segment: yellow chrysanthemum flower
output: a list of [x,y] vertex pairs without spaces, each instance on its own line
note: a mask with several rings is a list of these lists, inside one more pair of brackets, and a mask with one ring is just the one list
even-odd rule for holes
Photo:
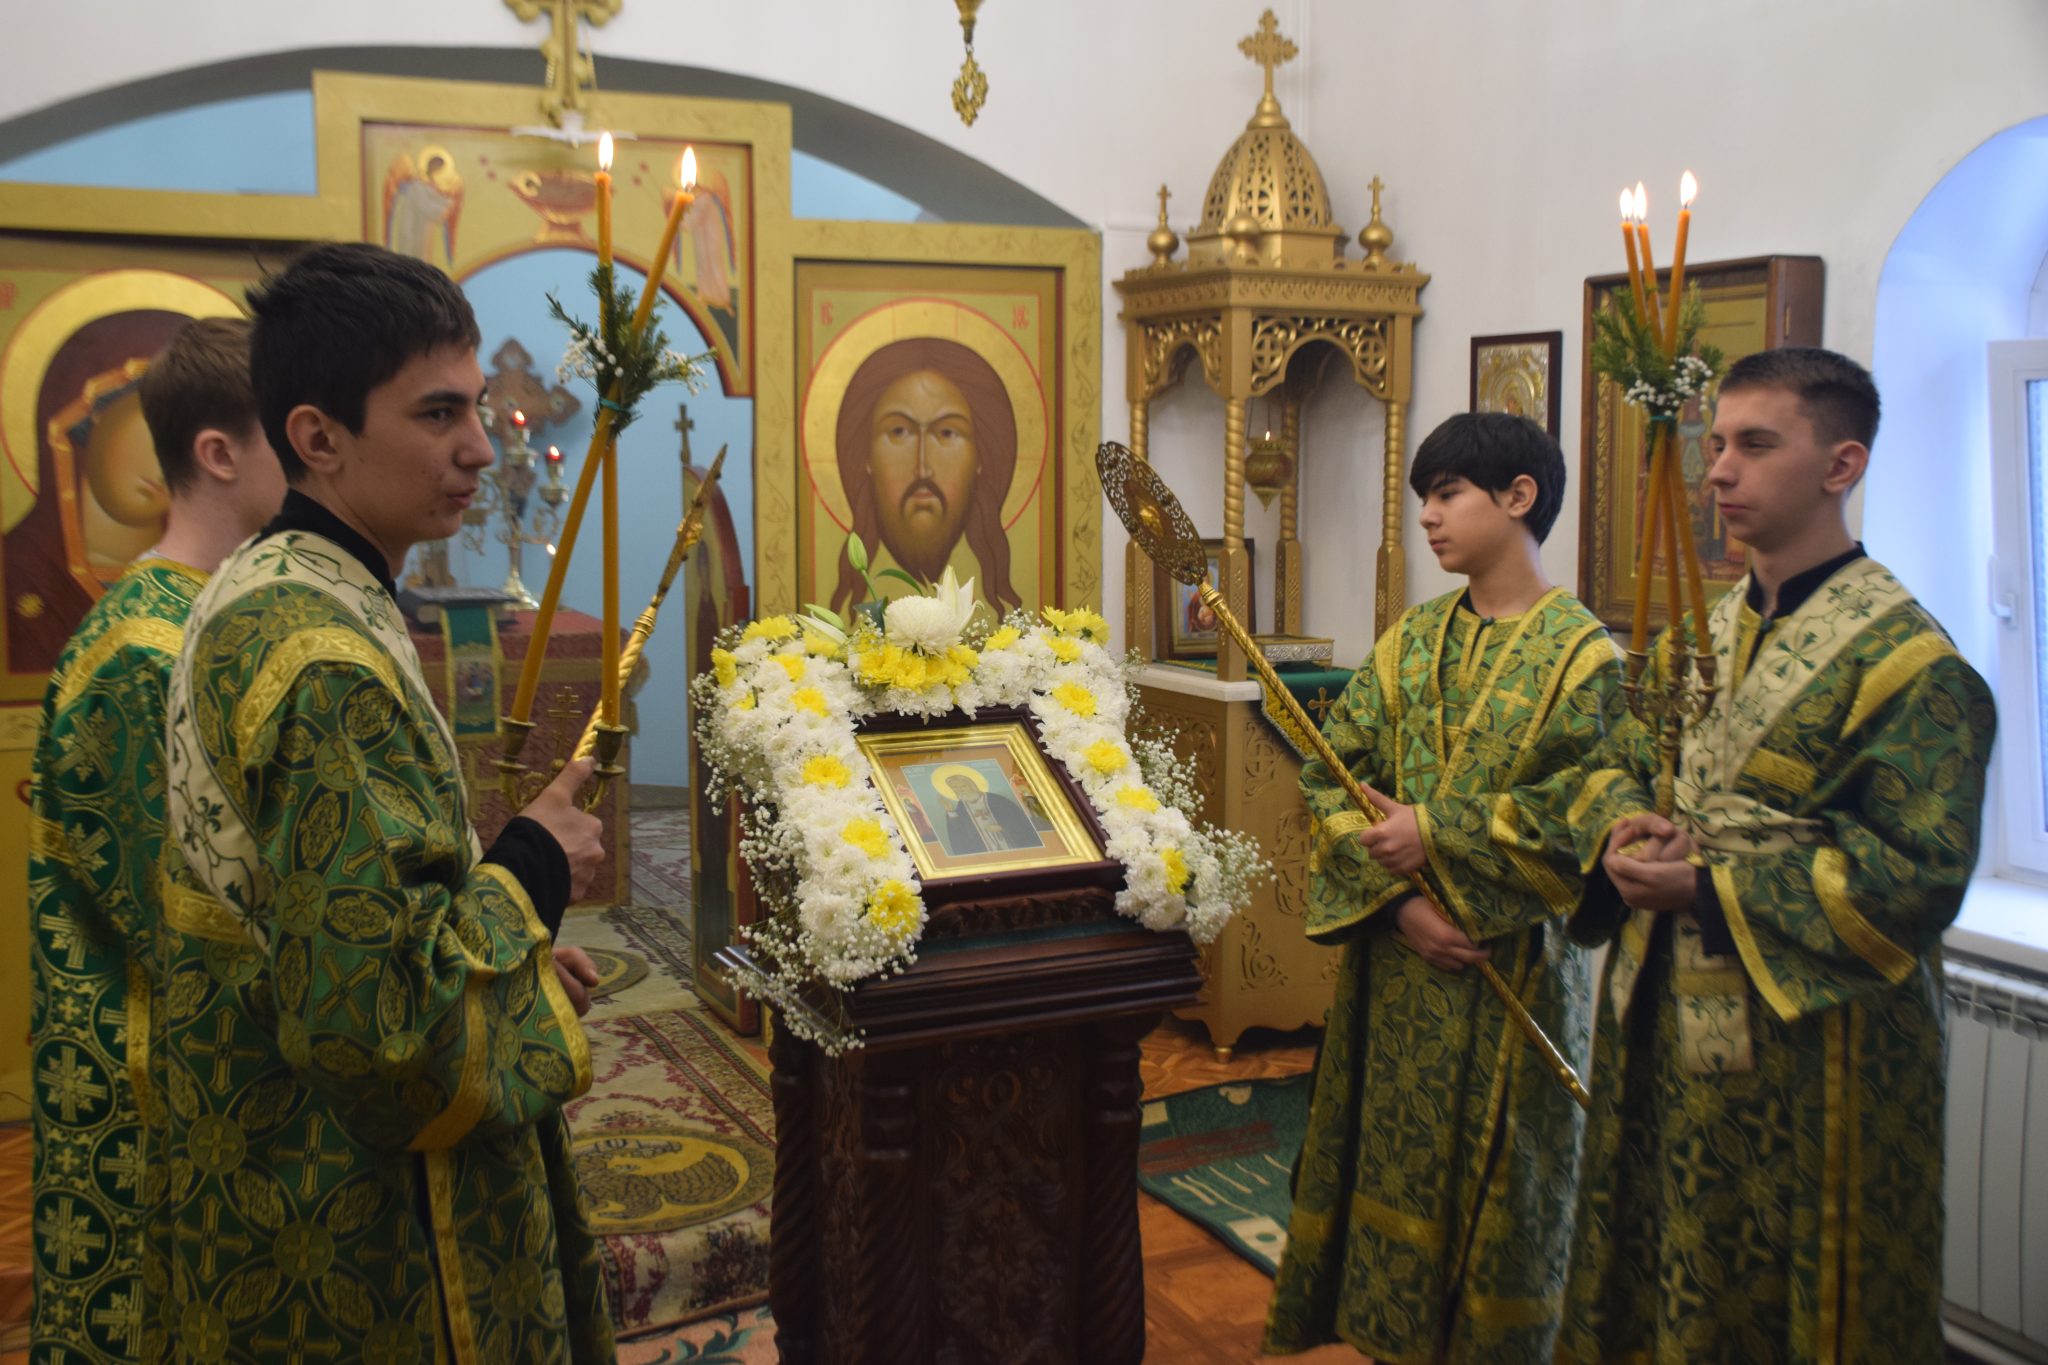
[[1128,785],[1118,790],[1117,799],[1121,805],[1141,811],[1158,811],[1161,806],[1159,799],[1147,787],[1140,785]]
[[1082,637],[1105,646],[1109,639],[1109,629],[1107,621],[1097,613],[1085,608],[1069,610],[1047,607],[1042,610],[1047,621],[1064,634]]
[[772,642],[793,637],[798,633],[798,627],[788,615],[776,615],[752,622],[744,630],[742,639],[750,641],[760,639]]
[[711,658],[715,677],[719,688],[730,688],[736,680],[736,659],[732,653],[720,648],[714,648],[711,653]]
[[784,670],[792,682],[800,681],[804,675],[807,665],[803,655],[794,653],[779,653],[773,656],[775,660]]
[[1167,885],[1170,893],[1176,895],[1182,895],[1189,879],[1190,870],[1184,857],[1178,848],[1168,847],[1161,852],[1161,858],[1165,873]]
[[900,880],[892,879],[885,882],[873,892],[867,903],[866,914],[871,922],[894,938],[901,940],[917,927],[919,904],[910,887]]
[[824,635],[811,631],[805,631],[803,645],[806,653],[814,656],[832,659],[840,658],[841,650],[839,643]]
[[790,703],[793,708],[807,710],[822,717],[828,715],[829,711],[821,691],[816,688],[807,687],[799,689],[790,695]]
[[1097,699],[1091,690],[1070,682],[1061,684],[1052,690],[1051,695],[1053,699],[1075,714],[1085,718],[1094,716],[1097,708]]
[[1122,746],[1107,739],[1094,741],[1083,753],[1084,760],[1097,771],[1106,775],[1119,771],[1127,764],[1128,757]]
[[1080,658],[1081,648],[1079,642],[1064,636],[1054,636],[1048,639],[1048,647],[1055,658],[1062,662],[1071,663]]
[[801,782],[808,786],[843,788],[848,785],[851,775],[849,767],[834,755],[816,755],[807,760],[801,774]]
[[1003,626],[990,635],[984,645],[984,652],[995,652],[1007,649],[1016,644],[1021,637],[1016,628],[1009,626]]
[[881,858],[888,852],[889,844],[886,835],[878,822],[870,817],[857,817],[846,824],[842,831],[842,838],[844,842],[860,849],[873,858]]
[[742,711],[755,709],[756,701],[754,694],[750,691],[740,697],[734,704],[734,709]]

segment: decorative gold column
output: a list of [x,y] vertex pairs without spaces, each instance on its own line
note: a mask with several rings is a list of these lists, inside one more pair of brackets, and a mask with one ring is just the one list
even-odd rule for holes
[[1283,411],[1282,442],[1292,467],[1289,476],[1280,493],[1280,539],[1275,564],[1273,629],[1279,634],[1302,635],[1303,556],[1298,527],[1298,501],[1301,463],[1300,442],[1300,424],[1303,395],[1290,383],[1282,392]]
[[1385,406],[1384,496],[1382,542],[1377,555],[1375,595],[1374,639],[1389,629],[1405,607],[1405,552],[1401,541],[1405,507],[1403,494],[1405,467],[1405,402],[1389,398]]
[[[1155,656],[1153,636],[1153,575],[1150,561],[1135,540],[1127,540],[1125,560],[1125,619],[1124,644],[1127,652],[1142,662],[1150,662]],[[1147,460],[1149,400],[1140,399],[1131,402],[1129,447],[1138,462]]]
[[[1243,541],[1248,399],[1241,397],[1226,398],[1222,578],[1219,586],[1232,612],[1242,619],[1250,601],[1249,560]],[[1245,679],[1247,665],[1242,653],[1224,632],[1218,635],[1217,677],[1224,682]]]

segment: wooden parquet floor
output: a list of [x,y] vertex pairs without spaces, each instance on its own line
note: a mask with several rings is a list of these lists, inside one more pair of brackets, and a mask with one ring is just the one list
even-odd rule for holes
[[[1141,1191],[1140,1216],[1146,1286],[1147,1361],[1170,1365],[1247,1365],[1254,1361],[1283,1360],[1303,1365],[1355,1365],[1368,1359],[1347,1346],[1332,1346],[1290,1357],[1264,1357],[1258,1350],[1273,1281],[1195,1223]],[[1145,1097],[1151,1099],[1227,1081],[1293,1075],[1312,1068],[1317,1037],[1313,1031],[1284,1035],[1257,1032],[1242,1040],[1229,1062],[1218,1062],[1199,1025],[1171,1019],[1145,1040],[1141,1065]]]
[[[1266,1359],[1257,1352],[1272,1281],[1196,1224],[1142,1193],[1140,1213],[1147,1291],[1148,1361],[1167,1365],[1244,1365]],[[1296,1074],[1313,1065],[1314,1034],[1255,1034],[1242,1042],[1230,1062],[1217,1062],[1200,1027],[1170,1020],[1145,1041],[1142,1068],[1146,1098],[1155,1098],[1224,1081]],[[26,1365],[25,1332],[29,1284],[29,1134],[25,1123],[0,1127],[0,1365]],[[1284,1359],[1304,1365],[1355,1365],[1366,1358],[1345,1347],[1330,1347]]]

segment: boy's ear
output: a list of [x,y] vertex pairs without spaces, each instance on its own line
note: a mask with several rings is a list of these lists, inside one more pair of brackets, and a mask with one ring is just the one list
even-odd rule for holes
[[336,442],[337,423],[322,410],[310,404],[303,404],[292,409],[286,419],[286,432],[294,450],[308,471],[324,473],[332,472],[339,464],[340,452]]
[[194,439],[192,452],[194,465],[201,476],[220,484],[231,484],[236,480],[238,467],[235,453],[230,437],[224,432],[215,428],[207,428],[200,431]]
[[1499,504],[1511,517],[1525,517],[1532,511],[1538,498],[1539,488],[1531,475],[1523,474],[1515,477],[1503,492],[1498,495]]

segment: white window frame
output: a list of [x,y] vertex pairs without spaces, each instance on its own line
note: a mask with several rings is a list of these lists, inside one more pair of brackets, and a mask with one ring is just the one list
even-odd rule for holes
[[1989,344],[1989,395],[1993,501],[1993,554],[1989,564],[1989,606],[1996,619],[2000,742],[1994,793],[1998,812],[1998,875],[2048,881],[2048,800],[2044,800],[2044,778],[2048,778],[2048,755],[2044,755],[2041,716],[2042,678],[2036,656],[2037,633],[2048,629],[2048,602],[2038,601],[2031,526],[2036,479],[2043,499],[2048,499],[2048,469],[2030,470],[2028,385],[2048,381],[2048,340],[1997,341]]

